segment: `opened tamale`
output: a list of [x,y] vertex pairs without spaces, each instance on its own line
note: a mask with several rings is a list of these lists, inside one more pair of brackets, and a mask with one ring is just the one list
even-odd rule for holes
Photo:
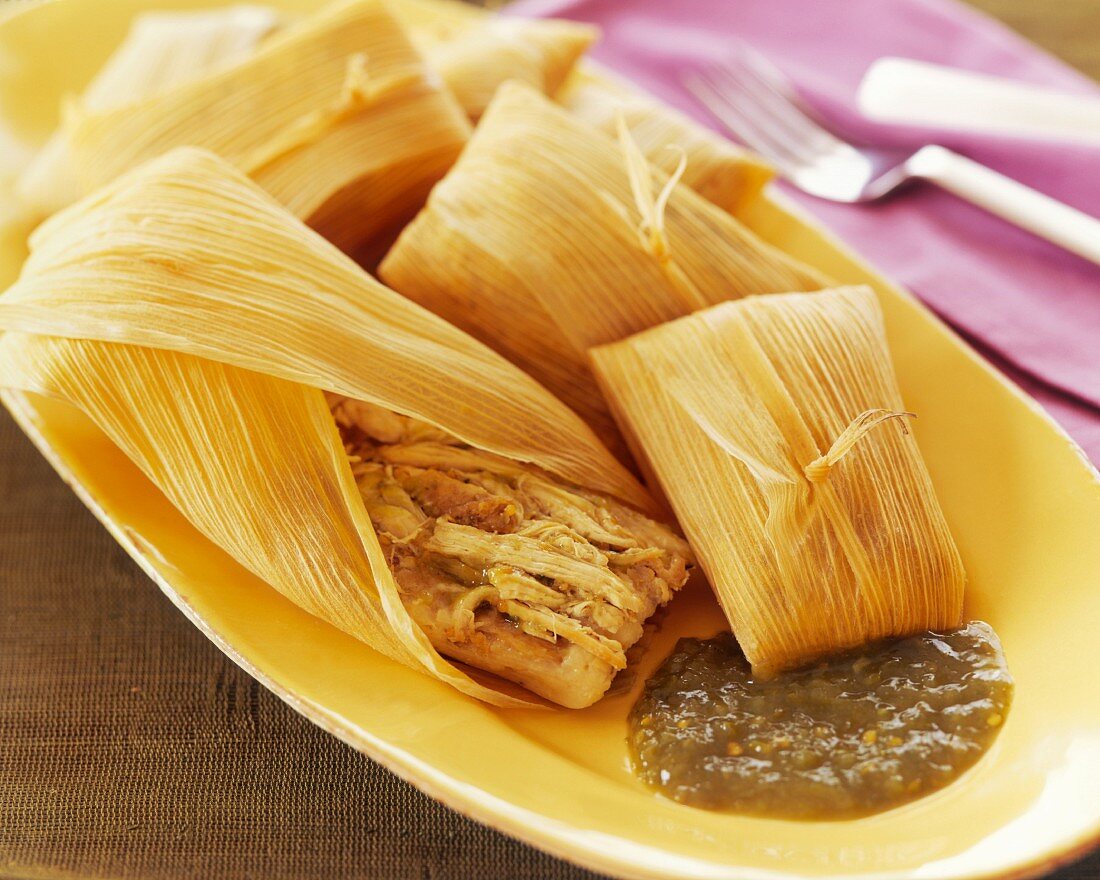
[[646,516],[652,500],[583,422],[536,382],[480,343],[374,280],[230,165],[206,151],[182,148],[124,175],[37,228],[20,278],[0,299],[0,384],[66,399],[87,413],[204,535],[298,605],[399,661],[422,668],[466,692],[504,705],[518,702],[444,662],[437,651],[511,679],[565,706],[585,706],[602,696],[647,616],[685,581],[688,550],[680,537]]
[[878,639],[955,626],[960,622],[965,577],[959,556],[907,420],[886,343],[883,319],[874,293],[867,287],[753,298],[723,304],[593,351],[593,365],[627,436],[668,497],[753,669],[763,675]]
[[627,133],[617,143],[528,87],[509,82],[501,87],[457,164],[434,189],[426,207],[404,231],[379,268],[388,285],[457,324],[531,373],[587,420],[608,443],[615,443],[616,430],[586,365],[586,350],[718,302],[747,294],[824,287],[821,275],[762,242],[725,212],[646,163]]
[[734,217],[757,196],[774,175],[773,170],[760,158],[697,123],[674,108],[651,97],[632,84],[620,81],[609,71],[589,62],[576,69],[555,98],[575,115],[610,135],[615,135],[619,118],[623,119],[630,134],[649,162],[667,174],[673,174],[682,158],[687,160],[680,181]]
[[[81,104],[66,116],[61,134],[79,191],[87,192],[140,163],[182,144],[209,148],[247,173],[293,212],[345,249],[352,250],[412,215],[464,145],[470,126],[454,99],[440,84],[381,0],[341,0],[318,13],[282,27],[244,57],[146,95],[129,94],[124,102]],[[147,52],[158,51],[155,41],[142,43]]]

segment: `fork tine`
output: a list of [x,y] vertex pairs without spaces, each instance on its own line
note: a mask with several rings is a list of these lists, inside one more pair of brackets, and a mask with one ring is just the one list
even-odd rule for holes
[[733,71],[722,68],[711,71],[711,86],[725,99],[725,103],[736,110],[741,117],[753,125],[770,142],[772,153],[781,153],[788,161],[801,165],[812,163],[821,156],[822,145],[808,138],[805,134],[786,122],[772,107],[773,98],[761,96],[753,87],[742,82]]
[[744,144],[778,166],[785,168],[798,160],[784,140],[774,137],[767,127],[759,125],[752,114],[747,114],[726,96],[724,91],[712,82],[699,78],[687,85],[691,91],[725,128]]
[[822,126],[786,77],[752,49],[746,49],[726,63],[708,65],[691,75],[681,74],[683,85],[726,127],[738,138],[773,162],[781,173],[804,191],[835,201],[850,202],[866,199],[875,174],[874,162],[867,154],[829,132]]
[[812,161],[818,153],[804,132],[784,118],[782,111],[776,112],[773,98],[761,94],[757,86],[751,82],[746,83],[734,68],[716,67],[709,71],[709,82],[717,93],[724,96],[725,103],[739,112],[741,117],[750,121],[758,129],[766,133],[768,139],[795,161],[802,162]]
[[746,42],[739,42],[736,57],[744,68],[752,71],[757,79],[777,96],[800,110],[807,119],[813,121],[824,133],[829,134],[816,120],[816,115],[790,80],[769,58]]
[[766,116],[774,127],[781,132],[780,136],[793,139],[797,145],[791,147],[800,154],[804,161],[809,161],[825,152],[840,148],[843,144],[803,112],[802,107],[791,102],[781,89],[776,88],[750,65],[743,63],[732,63],[720,66],[727,79],[727,87],[751,102],[760,116]]
[[732,133],[747,146],[763,155],[786,172],[792,170],[792,164],[800,160],[789,147],[789,139],[777,138],[765,127],[760,126],[752,116],[743,112],[728,96],[729,91],[700,74],[688,74],[683,79],[684,86],[695,97]]

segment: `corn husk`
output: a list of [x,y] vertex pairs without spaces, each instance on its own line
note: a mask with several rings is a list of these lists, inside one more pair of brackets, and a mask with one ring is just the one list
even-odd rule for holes
[[608,71],[590,62],[578,67],[555,97],[570,112],[608,134],[615,136],[619,117],[623,118],[631,135],[649,162],[667,174],[673,174],[682,155],[687,163],[680,181],[735,217],[753,200],[774,176],[774,171],[765,161],[697,123],[686,115],[648,95],[633,85],[621,81]]
[[405,230],[379,269],[387,284],[480,338],[533,375],[586,419],[609,444],[617,444],[617,431],[587,367],[586,350],[723,300],[754,293],[821,288],[827,282],[817,273],[761,241],[729,215],[648,165],[627,134],[617,144],[528,87],[508,82],[500,90],[459,161],[434,190],[426,207]]
[[280,27],[281,19],[276,10],[260,5],[239,5],[215,9],[185,12],[153,12],[141,14],[134,19],[127,36],[89,83],[80,99],[81,109],[93,113],[115,109],[158,94],[182,83],[232,66],[252,55],[262,41]]
[[333,246],[296,221],[255,184],[209,152],[181,148],[128,174],[37,228],[22,276],[0,299],[0,384],[63,397],[83,409],[207,537],[296,603],[401,662],[419,667],[467,693],[501,704],[516,701],[469,679],[439,656],[402,606],[321,390],[378,406],[442,430],[479,450],[517,462],[528,462],[572,484],[643,509],[652,504],[644,491],[573,413],[517,368],[442,320],[375,282]]
[[[689,161],[680,181],[735,216],[772,179],[774,172],[762,159],[723,138],[592,61],[582,58],[559,90],[546,92],[577,116],[609,134],[616,135],[617,117],[621,110],[633,137],[650,162],[670,175],[676,169],[681,149]],[[446,51],[446,44],[464,41],[493,18],[484,9],[456,0],[392,0],[393,13],[409,27],[429,58]]]
[[[85,193],[135,166],[181,144],[209,148],[246,172],[293,212],[344,248],[351,251],[412,215],[464,145],[470,128],[461,110],[429,70],[404,31],[379,0],[343,0],[317,14],[282,29],[241,62],[161,91],[150,97],[100,112],[86,109],[70,114],[64,130],[79,186]],[[146,41],[147,52],[157,48]]]
[[480,6],[460,0],[390,0],[390,9],[400,22],[415,34],[418,44],[425,48],[429,48],[436,43],[454,40],[470,29],[479,27],[493,14]]
[[575,22],[548,19],[542,20],[490,17],[482,24],[467,29],[452,39],[438,43],[426,52],[427,59],[437,70],[472,120],[479,119],[502,83],[509,79],[523,82],[545,94],[552,95],[562,86],[578,61],[598,36],[595,28]]
[[890,359],[879,303],[870,288],[850,288],[818,293],[756,297],[724,304],[594,351],[592,361],[626,433],[667,495],[754,671],[768,674],[877,639],[954,626],[960,621],[965,575],[914,438],[905,430],[905,412]]
[[[146,13],[137,17],[126,37],[86,88],[83,94],[66,108],[66,113],[103,113],[151,98],[173,87],[237,64],[252,54],[263,39],[279,28],[280,20],[274,10],[259,6],[235,6],[221,9],[173,13]],[[48,140],[18,179],[14,190],[26,213],[41,219],[78,199],[82,194],[64,132],[59,130]]]
[[567,81],[577,62],[597,37],[599,31],[592,26],[567,20],[502,18],[474,4],[453,0],[391,0],[391,11],[410,31],[431,65],[436,69],[472,120],[480,118],[498,87],[509,79],[518,80],[552,96]]

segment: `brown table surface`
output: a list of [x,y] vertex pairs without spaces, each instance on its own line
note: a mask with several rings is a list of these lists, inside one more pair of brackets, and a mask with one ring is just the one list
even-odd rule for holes
[[[0,878],[295,878],[371,878],[375,880],[442,880],[475,876],[480,880],[576,880],[593,876],[456,815],[304,720],[233,665],[169,603],[66,488],[6,416],[0,413]],[[978,6],[1100,79],[1100,0],[972,0]],[[1057,873],[1058,880],[1100,880],[1100,854]]]
[[1100,2],[1096,0],[969,0],[969,4],[1000,19],[1035,43],[1100,81]]

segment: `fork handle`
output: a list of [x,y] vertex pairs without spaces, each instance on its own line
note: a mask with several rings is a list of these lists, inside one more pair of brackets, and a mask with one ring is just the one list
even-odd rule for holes
[[994,214],[1095,263],[1100,264],[1100,221],[965,157],[939,146],[927,146],[918,151],[905,165],[912,175],[934,183],[956,195]]

